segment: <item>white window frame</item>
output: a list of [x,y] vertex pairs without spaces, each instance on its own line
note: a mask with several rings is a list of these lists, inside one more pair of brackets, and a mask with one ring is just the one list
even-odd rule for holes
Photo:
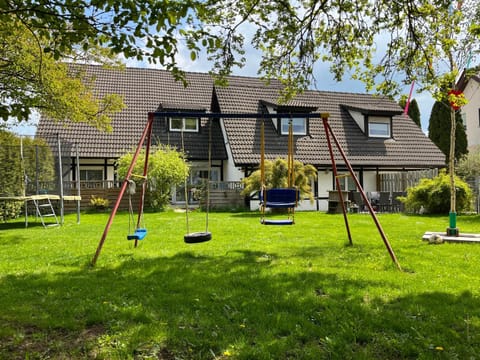
[[[387,117],[373,116],[369,116],[368,119],[368,135],[369,137],[380,138],[390,138],[392,133],[391,128],[392,124],[391,123],[391,118]],[[386,128],[387,132],[379,133],[372,132],[374,126],[371,125],[381,125],[386,126]]]
[[[291,118],[281,118],[280,121],[280,130],[282,135],[288,135],[288,133],[289,121],[292,120],[293,135],[307,135],[307,119],[302,117]],[[303,126],[303,130],[298,130],[299,125]],[[297,123],[302,122],[302,125]]]
[[[170,117],[169,120],[169,131],[174,132],[199,132],[199,118],[195,117],[181,117],[183,118],[175,117]],[[186,127],[186,124],[187,120],[194,120],[195,122],[195,129],[189,128]],[[172,127],[172,120],[181,120],[181,128]]]

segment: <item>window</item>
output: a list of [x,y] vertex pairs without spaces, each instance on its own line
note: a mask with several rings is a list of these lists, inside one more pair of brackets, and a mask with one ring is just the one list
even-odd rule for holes
[[103,179],[103,170],[95,170],[91,169],[85,170],[80,169],[80,180],[85,181],[102,181]]
[[169,130],[172,131],[198,132],[199,130],[199,119],[197,118],[170,118],[169,125]]
[[293,134],[296,135],[306,135],[307,133],[307,123],[306,118],[281,118],[281,134],[284,135],[288,135],[289,123],[291,119],[292,121],[292,126]]
[[368,134],[370,137],[387,138],[391,137],[391,122],[390,118],[384,117],[380,117],[370,116],[368,119]]
[[463,126],[466,131],[467,128],[467,114],[465,112],[461,112],[461,118]]
[[[344,191],[354,191],[357,189],[356,186],[354,179],[350,176],[350,173],[343,173],[339,172],[338,174],[337,172],[338,180],[339,178],[340,188]],[[334,188],[336,188],[336,183],[334,183]],[[355,175],[358,176],[358,174]]]
[[[191,172],[188,179],[188,187],[187,194],[189,203],[193,204],[191,203],[198,204],[200,192],[199,194],[197,187],[201,185],[204,180],[208,178],[208,169],[193,168]],[[184,185],[180,185],[175,187],[172,195],[172,199],[173,203],[185,203],[185,189]],[[210,173],[210,180],[215,182],[220,180],[220,173],[218,168],[211,168]]]

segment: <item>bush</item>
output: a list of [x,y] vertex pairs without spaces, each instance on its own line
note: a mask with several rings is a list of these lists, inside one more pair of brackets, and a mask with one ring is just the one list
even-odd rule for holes
[[[189,165],[186,163],[184,154],[168,146],[160,145],[152,148],[149,157],[149,161],[147,187],[147,191],[149,203],[149,207],[154,210],[162,210],[166,208],[170,202],[171,198],[172,187],[184,184],[185,179],[189,173]],[[118,173],[120,178],[124,178],[133,158],[134,153],[130,152],[122,156],[118,161]],[[143,169],[145,158],[145,151],[141,150],[132,174],[143,174]],[[144,180],[142,177],[132,176],[132,178],[139,186]]]
[[[405,205],[405,210],[408,212],[419,213],[421,209],[430,214],[444,214],[450,212],[450,180],[449,176],[445,171],[441,171],[439,175],[432,179],[421,179],[418,185],[407,190],[407,196],[399,198]],[[465,212],[471,210],[472,193],[467,183],[455,176],[456,192],[456,208],[457,212]]]
[[[294,162],[294,186],[301,192],[301,198],[308,196],[311,201],[313,201],[314,195],[311,186],[312,181],[317,178],[317,172],[316,168],[309,164],[304,164],[296,160]],[[277,158],[275,161],[265,160],[265,185],[267,189],[276,188],[283,188],[287,187],[287,179],[288,165],[286,159]],[[252,173],[249,177],[243,179],[244,188],[242,194],[247,196],[257,191],[260,191],[262,185],[261,180],[261,170],[259,169]]]
[[93,195],[92,195],[90,200],[90,204],[93,209],[99,211],[103,211],[109,208],[109,200],[101,197],[97,197]]
[[23,202],[21,201],[4,201],[0,203],[0,220],[5,222],[6,220],[17,218],[22,212],[23,206]]

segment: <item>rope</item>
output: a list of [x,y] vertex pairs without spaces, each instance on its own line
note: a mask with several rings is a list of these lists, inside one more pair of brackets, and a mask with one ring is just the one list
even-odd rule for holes
[[206,207],[206,228],[205,232],[208,232],[209,213],[210,201],[210,181],[211,177],[212,159],[212,125],[213,119],[209,119],[209,130],[208,151],[208,161],[207,182],[207,197],[206,202],[207,200]]
[[136,190],[136,183],[132,180],[128,179],[130,180],[127,180],[128,184],[127,191],[129,198],[129,223],[128,234],[132,234],[131,230],[132,226],[135,227],[135,223],[133,210],[132,201],[132,195],[134,195]]
[[261,181],[260,192],[261,196],[263,196],[263,204],[260,205],[260,209],[262,214],[262,219],[264,219],[265,215],[265,207],[267,199],[266,199],[265,168],[265,133],[264,135],[265,129],[265,120],[263,119],[261,123],[261,130],[260,153],[261,151],[260,162]]
[[288,145],[287,166],[287,186],[291,189],[294,185],[294,169],[293,148],[293,143],[294,145],[293,138],[293,121],[291,115],[289,120],[288,137]]
[[[205,229],[205,233],[209,232],[208,231],[209,219],[210,197],[210,182],[212,163],[212,119],[209,119],[209,127],[208,150],[208,166],[206,184],[207,188],[206,189],[206,212]],[[189,228],[188,203],[188,188],[187,177],[185,177],[184,184],[185,197],[185,201],[186,207],[185,206],[186,228],[187,234],[190,234]],[[185,149],[183,128],[182,127],[181,136],[181,141],[182,151],[185,155]]]
[[[184,179],[184,189],[185,203],[185,207],[186,227],[186,231],[188,235],[189,233],[189,227],[188,208],[188,191],[187,187],[188,185],[187,180],[187,176],[185,176]],[[181,135],[181,141],[182,151],[184,158],[184,162],[185,160],[185,156],[184,137],[183,128],[182,126]]]

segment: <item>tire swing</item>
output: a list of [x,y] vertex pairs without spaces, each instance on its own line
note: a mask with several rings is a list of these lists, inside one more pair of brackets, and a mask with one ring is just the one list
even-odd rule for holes
[[[209,118],[209,129],[208,152],[208,173],[206,181],[206,210],[205,231],[201,232],[189,232],[189,223],[188,196],[188,190],[187,177],[185,177],[184,187],[185,195],[185,208],[186,228],[186,232],[187,232],[184,236],[184,242],[187,244],[193,244],[206,242],[211,240],[212,236],[211,232],[208,231],[208,219],[210,200],[210,185],[211,163],[211,141],[212,143],[211,134],[211,124],[212,120]],[[184,142],[183,129],[181,135],[182,151],[185,155]]]
[[[292,225],[295,223],[294,218],[294,214],[295,208],[298,204],[299,192],[294,186],[294,170],[293,147],[293,131],[292,118],[289,121],[288,137],[287,176],[287,188],[277,188],[267,189],[266,185],[265,166],[265,148],[264,121],[261,125],[261,159],[260,163],[261,177],[260,203],[261,217],[260,224],[267,225]],[[288,219],[266,219],[266,208],[278,209],[281,208],[287,209],[288,213]]]

